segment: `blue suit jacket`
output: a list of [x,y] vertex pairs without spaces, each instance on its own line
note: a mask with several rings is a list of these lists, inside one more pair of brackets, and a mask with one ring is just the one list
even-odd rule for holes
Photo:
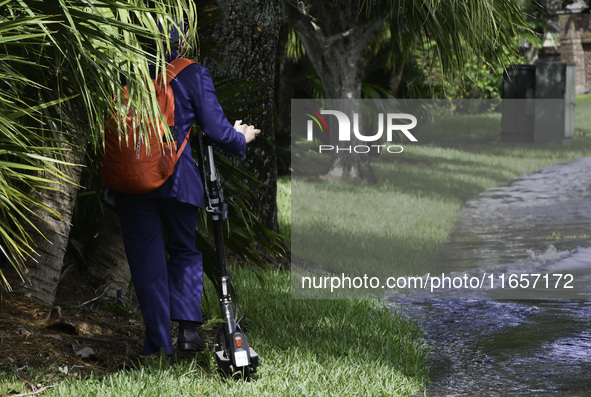
[[[228,121],[218,101],[214,86],[208,69],[198,64],[193,64],[183,69],[170,84],[175,96],[175,123],[178,134],[178,146],[179,148],[192,124],[196,121],[212,140],[222,148],[237,155],[244,156],[246,149],[246,143],[244,135],[236,131]],[[176,165],[173,175],[160,187],[154,191],[143,196],[155,198],[174,197],[179,201],[188,203],[203,209],[203,185],[198,168],[192,157],[190,145],[187,144]]]

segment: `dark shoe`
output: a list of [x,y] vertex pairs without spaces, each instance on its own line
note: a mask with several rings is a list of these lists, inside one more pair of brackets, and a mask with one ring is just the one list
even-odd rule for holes
[[194,322],[186,321],[179,321],[179,334],[177,343],[179,351],[203,351],[207,348],[205,344],[198,334],[195,329],[198,323]]

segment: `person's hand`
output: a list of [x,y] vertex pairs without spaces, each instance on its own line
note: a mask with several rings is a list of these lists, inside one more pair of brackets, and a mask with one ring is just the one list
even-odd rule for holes
[[245,136],[246,142],[247,144],[251,142],[256,139],[257,135],[261,132],[260,129],[256,129],[253,125],[242,124],[242,120],[236,120],[234,126],[234,127],[238,132],[243,134]]

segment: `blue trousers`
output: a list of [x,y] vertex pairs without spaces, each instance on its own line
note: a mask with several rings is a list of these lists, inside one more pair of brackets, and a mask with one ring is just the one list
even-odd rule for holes
[[124,245],[131,272],[132,278],[145,324],[145,333],[144,354],[148,355],[165,350],[166,354],[172,354],[171,321],[185,320],[202,322],[201,299],[203,288],[203,269],[201,252],[196,249],[195,242],[196,225],[198,217],[198,208],[190,204],[180,202],[173,198],[146,198],[139,196],[114,194],[121,226]]

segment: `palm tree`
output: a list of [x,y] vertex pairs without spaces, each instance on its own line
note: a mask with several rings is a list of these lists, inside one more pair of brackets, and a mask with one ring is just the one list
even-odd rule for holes
[[[501,65],[506,58],[506,48],[516,53],[518,49],[516,38],[529,29],[519,1],[508,0],[398,0],[354,1],[347,0],[321,1],[286,0],[286,13],[289,23],[294,27],[303,43],[308,57],[319,75],[326,97],[331,99],[352,98],[361,98],[361,84],[369,50],[379,31],[382,37],[381,46],[391,46],[393,72],[395,77],[409,57],[416,43],[429,38],[434,44],[435,52],[434,60],[438,59],[445,73],[451,74],[460,73],[466,57],[475,54],[480,60]],[[329,175],[338,178],[358,178],[370,182],[374,180],[368,156],[354,155],[343,151],[333,155]]]

